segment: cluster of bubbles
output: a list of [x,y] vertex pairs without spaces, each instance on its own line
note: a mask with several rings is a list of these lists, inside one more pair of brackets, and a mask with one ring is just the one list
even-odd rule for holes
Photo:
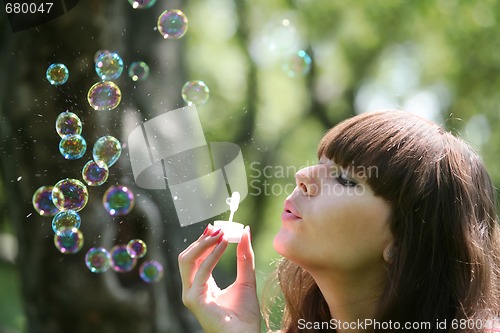
[[[137,266],[138,260],[146,255],[147,249],[146,245],[141,239],[133,239],[127,244],[114,245],[109,251],[103,247],[93,247],[88,250],[85,256],[85,263],[88,269],[94,273],[104,273],[110,268],[114,271],[120,273],[130,272]],[[158,282],[163,277],[163,266],[157,261],[153,260],[143,262],[139,269],[139,275],[142,280],[148,283]]]
[[[109,178],[109,168],[119,159],[122,149],[119,140],[111,136],[103,136],[95,142],[92,151],[93,159],[87,162],[81,172],[83,182],[78,179],[70,178],[62,179],[53,186],[42,186],[35,191],[32,199],[33,207],[42,216],[52,216],[52,229],[54,233],[54,244],[62,254],[72,254],[80,251],[84,243],[84,238],[80,228],[82,222],[79,213],[87,204],[89,197],[87,186],[102,186]],[[123,59],[116,53],[101,49],[94,55],[95,71],[100,80],[91,86],[87,94],[87,101],[94,110],[103,111],[113,110],[120,104],[122,97],[121,90],[114,81],[119,79],[124,69]],[[140,259],[146,255],[147,249],[145,242],[139,239],[133,239],[127,244],[114,245],[109,251],[103,247],[91,247],[85,255],[85,264],[92,273],[104,273],[110,268],[117,272],[128,272],[134,269]],[[59,146],[60,153],[65,159],[74,160],[82,158],[87,150],[87,143],[82,134],[83,127],[80,118],[74,113],[67,111],[60,114],[56,121],[56,130],[61,139]],[[102,201],[104,207],[110,216],[122,216],[130,213],[134,206],[135,196],[128,186],[116,185],[109,187],[104,193]],[[181,10],[166,10],[158,17],[157,29],[164,38],[174,40],[184,36],[188,28],[188,19]],[[202,80],[187,81],[182,88],[181,96],[188,105],[198,105],[206,103],[209,97],[209,88]],[[143,262],[139,268],[140,278],[149,283],[159,281],[163,275],[163,267],[158,261],[152,260]],[[46,71],[46,78],[53,85],[62,85],[68,80],[69,72],[64,64],[53,63]],[[128,75],[134,82],[147,80],[150,72],[149,66],[144,61],[136,61],[129,64]],[[134,9],[147,9],[155,4],[157,0],[128,0]]]
[[[52,229],[54,233],[54,245],[62,254],[71,254],[78,253],[84,246],[84,236],[80,228],[82,221],[79,213],[87,204],[89,197],[87,186],[100,186],[107,181],[110,167],[115,164],[121,155],[122,149],[120,141],[114,137],[107,135],[96,140],[92,150],[93,159],[87,162],[83,168],[81,174],[84,182],[78,179],[66,178],[59,181],[53,186],[42,186],[35,191],[32,200],[34,209],[42,216],[52,216]],[[146,243],[139,239],[133,239],[127,244],[114,246],[109,252],[103,247],[93,247],[86,252],[85,263],[89,270],[94,273],[103,273],[111,267],[115,272],[129,272],[135,267],[139,259],[145,256],[147,249]],[[67,111],[60,113],[56,120],[56,132],[61,137],[60,148],[61,154],[67,159],[77,159],[82,157],[86,150],[86,143],[81,135],[83,127],[80,118],[74,113]],[[128,187],[121,185],[111,186],[106,190],[102,200],[103,206],[110,216],[122,216],[131,212],[135,203],[135,197],[133,193]],[[160,263],[155,261],[146,261],[139,267],[139,277],[147,283],[158,282],[163,274],[163,269]]]

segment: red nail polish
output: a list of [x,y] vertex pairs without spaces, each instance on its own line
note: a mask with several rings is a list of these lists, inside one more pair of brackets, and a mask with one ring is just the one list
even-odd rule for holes
[[217,241],[217,245],[221,243],[223,241],[224,237],[219,237],[221,238]]
[[209,229],[209,225],[207,225],[202,235],[203,236],[207,235]]
[[211,236],[211,237],[215,237],[216,236],[220,233],[221,229],[218,229],[212,233]]

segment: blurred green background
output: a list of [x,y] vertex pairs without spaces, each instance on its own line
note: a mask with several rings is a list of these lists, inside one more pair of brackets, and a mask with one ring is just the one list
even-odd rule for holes
[[[346,117],[370,110],[389,108],[404,109],[434,120],[471,143],[482,156],[495,183],[500,185],[500,2],[492,0],[347,1],[331,0],[258,0],[250,1],[228,0],[186,1],[177,5],[189,17],[189,29],[181,42],[180,55],[184,68],[184,80],[204,80],[210,90],[210,98],[206,104],[197,107],[208,141],[225,141],[237,143],[242,149],[248,177],[249,194],[236,214],[235,220],[251,225],[256,256],[256,265],[260,290],[277,257],[271,241],[279,227],[283,201],[293,189],[295,170],[315,163],[317,144],[325,131]],[[12,221],[6,182],[22,184],[23,180],[4,172],[0,192],[0,332],[25,332],[26,320],[25,310],[34,304],[23,304],[17,266],[27,263],[17,260],[16,225],[25,221]],[[219,275],[223,281],[230,281],[234,274],[234,248],[230,247],[221,264]],[[179,85],[157,86],[152,83],[135,90],[160,99],[165,89],[180,95]],[[301,49],[307,52],[312,60],[311,66],[286,68]],[[157,22],[152,21],[149,28],[151,34],[143,36],[153,48],[160,50],[164,42],[153,28]],[[150,11],[173,9],[171,2],[159,0]],[[157,68],[164,59],[150,60],[153,80],[162,73]],[[80,3],[64,19],[83,15],[87,7]],[[79,70],[90,75],[93,70],[91,62]],[[3,17],[3,36],[12,34]],[[123,10],[130,16],[135,14],[128,2]],[[53,122],[46,122],[47,132],[53,135]],[[2,114],[2,131],[6,132],[7,125]],[[125,58],[133,59],[134,54],[121,54]],[[3,48],[4,55],[14,50]],[[106,12],[104,16],[114,16],[114,12]],[[32,65],[46,68],[46,63]],[[23,214],[37,213],[32,209]],[[58,47],[52,51],[57,56]],[[4,107],[2,113],[10,112]]]

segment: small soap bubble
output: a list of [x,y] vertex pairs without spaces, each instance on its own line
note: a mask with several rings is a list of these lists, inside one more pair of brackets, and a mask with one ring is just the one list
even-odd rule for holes
[[146,80],[149,76],[149,70],[150,72],[149,66],[144,62],[140,61],[138,62],[134,62],[130,64],[129,68],[128,73],[130,77],[133,81],[142,81]]
[[109,268],[111,264],[111,257],[109,252],[105,248],[99,247],[91,247],[87,252],[85,257],[85,261],[86,265],[91,272],[96,273],[101,273],[106,272]]
[[67,111],[59,114],[56,120],[56,130],[59,136],[62,138],[67,135],[74,134],[82,134],[82,123],[79,117],[75,114],[71,112]]
[[75,228],[79,229],[81,223],[81,219],[79,214],[75,211],[71,210],[61,211],[56,214],[52,220],[52,230],[56,233],[64,228]]
[[103,80],[114,80],[120,77],[122,73],[124,66],[123,60],[121,58],[117,53],[112,52],[108,52],[100,55],[95,63],[95,70],[98,76]]
[[135,267],[137,262],[137,258],[132,258],[127,251],[126,245],[116,245],[111,249],[110,254],[111,262],[111,267],[114,271],[122,273],[131,271]]
[[163,266],[158,262],[154,260],[146,262],[145,262],[140,266],[139,270],[139,274],[142,280],[148,283],[154,283],[159,281],[163,276]]
[[32,199],[32,203],[34,208],[39,215],[44,216],[54,216],[59,210],[55,205],[52,200],[52,196],[53,186],[42,186],[37,189],[33,195]]
[[200,105],[206,103],[209,97],[209,88],[203,81],[195,80],[193,81],[189,81],[184,84],[182,88],[181,94],[184,101],[190,105]]
[[100,111],[104,110],[108,111],[114,109],[120,104],[121,100],[121,92],[118,86],[114,83],[110,81],[102,81],[104,82],[99,82],[93,85],[89,90],[87,97],[88,102],[93,109]]
[[93,150],[93,158],[96,163],[101,167],[107,166],[109,168],[117,161],[121,154],[122,149],[119,140],[112,136],[103,136],[98,139],[94,145]]
[[52,199],[55,206],[61,210],[73,210],[77,212],[83,209],[87,203],[88,199],[88,192],[86,186],[80,181],[76,179],[72,179],[66,178],[67,179],[60,180],[54,187],[52,191]]
[[111,216],[120,216],[128,214],[134,206],[135,202],[134,194],[128,187],[120,185],[112,186],[106,190],[103,196],[103,204],[105,208]]
[[85,164],[82,170],[82,176],[85,182],[90,186],[99,186],[103,184],[108,179],[109,173],[108,167],[104,163],[101,168],[95,161],[91,160]]
[[157,24],[158,30],[163,36],[166,39],[177,39],[182,37],[186,32],[188,28],[188,19],[182,11],[178,10],[166,10],[159,16]]
[[77,134],[71,134],[64,136],[61,140],[59,144],[59,150],[62,155],[65,159],[72,160],[79,159],[85,154],[87,146],[86,141],[81,135]]
[[56,63],[49,66],[46,72],[46,77],[49,82],[53,85],[60,85],[65,84],[69,77],[69,72],[67,67],[64,64]]
[[94,55],[94,63],[96,63],[98,61],[99,57],[103,55],[103,54],[107,54],[112,53],[108,50],[98,50]]
[[146,9],[151,7],[155,4],[157,0],[128,0],[134,9]]
[[127,245],[127,250],[129,254],[132,258],[140,258],[144,257],[147,251],[147,247],[144,241],[143,241],[139,239],[132,239]]
[[284,71],[288,76],[293,77],[297,76],[306,75],[310,71],[311,67],[312,59],[305,50],[301,50],[296,53],[290,56],[286,63],[282,67]]
[[73,254],[79,252],[83,245],[84,240],[82,232],[78,229],[69,227],[70,228],[63,228],[57,231],[54,237],[54,242],[56,247],[61,253],[66,254]]

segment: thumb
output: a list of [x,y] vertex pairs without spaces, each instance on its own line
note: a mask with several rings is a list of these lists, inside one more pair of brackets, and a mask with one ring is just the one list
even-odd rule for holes
[[239,283],[255,286],[256,284],[254,254],[251,244],[250,227],[246,226],[243,233],[242,238],[240,242],[237,247],[237,273],[236,282]]

